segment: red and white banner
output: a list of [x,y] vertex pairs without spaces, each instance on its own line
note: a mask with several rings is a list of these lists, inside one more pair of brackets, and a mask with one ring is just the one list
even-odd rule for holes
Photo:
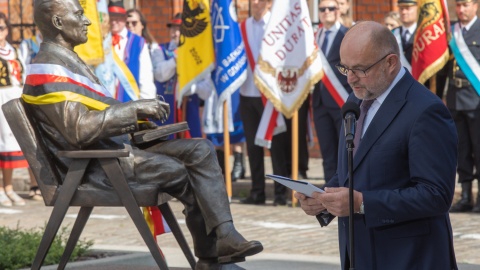
[[[255,137],[255,144],[262,147],[265,147],[270,149],[272,141],[273,136],[286,131],[286,124],[284,119],[282,115],[277,112],[273,106],[271,102],[267,100],[265,96],[262,93],[262,100],[264,109]],[[253,75],[256,64],[256,59],[255,59],[250,46],[251,35],[253,34],[252,25],[252,20],[247,20],[242,23],[240,28],[244,43],[250,69]]]
[[283,1],[274,1],[272,9],[272,15],[265,30],[258,59],[255,69],[254,80],[257,87],[276,109],[288,118],[292,117],[295,111],[297,111],[307,97],[313,85],[323,77],[322,65],[318,50],[314,40],[314,35],[306,0],[285,0]]

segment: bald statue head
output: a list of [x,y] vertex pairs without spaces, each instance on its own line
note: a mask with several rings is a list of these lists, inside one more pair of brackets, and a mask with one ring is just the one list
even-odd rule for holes
[[356,97],[360,99],[374,99],[384,93],[393,81],[401,68],[399,49],[398,45],[394,36],[390,30],[377,22],[365,21],[356,24],[347,32],[341,44],[340,51],[341,65],[347,73],[348,82],[352,88]]
[[83,9],[77,0],[36,0],[34,8],[34,20],[42,34],[45,41],[49,41],[73,50],[74,47],[80,44],[87,42],[87,27],[92,23],[84,15],[84,11]]

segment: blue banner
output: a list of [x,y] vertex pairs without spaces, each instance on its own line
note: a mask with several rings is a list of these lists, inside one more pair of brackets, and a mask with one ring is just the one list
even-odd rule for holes
[[223,102],[234,92],[242,85],[246,78],[247,64],[247,58],[238,23],[234,3],[230,0],[214,0],[212,4],[211,13],[212,30],[213,34],[215,51],[216,67],[212,74],[212,78],[219,98],[218,106],[222,106]]

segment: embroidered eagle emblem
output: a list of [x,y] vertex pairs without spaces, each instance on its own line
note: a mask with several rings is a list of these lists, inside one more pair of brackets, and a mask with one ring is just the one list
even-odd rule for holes
[[420,29],[423,29],[434,23],[439,19],[440,13],[437,7],[434,2],[427,2],[422,5],[420,9],[418,21],[417,23]]
[[208,19],[209,14],[205,14],[205,8],[203,4],[198,2],[194,0],[184,0],[187,2],[184,8],[182,15],[182,23],[180,29],[180,37],[179,46],[184,45],[186,37],[191,38],[200,35],[207,28],[208,24],[207,17]]
[[286,68],[282,69],[278,69],[277,72],[277,84],[281,91],[287,94],[293,92],[295,89],[297,85],[297,77],[298,69],[294,68]]

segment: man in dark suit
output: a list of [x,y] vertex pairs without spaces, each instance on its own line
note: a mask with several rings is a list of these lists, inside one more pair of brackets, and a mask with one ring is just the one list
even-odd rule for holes
[[462,188],[461,199],[451,207],[450,212],[465,212],[469,211],[480,212],[480,193],[478,194],[475,208],[472,191],[472,181],[475,179],[479,180],[480,171],[480,100],[479,93],[480,87],[477,82],[479,77],[478,70],[474,65],[480,63],[480,21],[476,16],[478,5],[476,0],[456,0],[456,12],[459,21],[453,25],[454,44],[452,48],[455,58],[448,63],[448,74],[449,82],[446,102],[456,124],[459,140],[458,180]]
[[399,45],[401,52],[400,58],[403,65],[411,72],[411,61],[412,57],[413,47],[414,38],[417,26],[418,12],[417,1],[409,0],[398,0],[398,5],[402,26],[395,29],[393,31]]
[[[223,179],[213,146],[209,141],[181,139],[161,142],[143,150],[131,145],[128,135],[142,128],[136,120],[149,118],[156,119],[165,119],[169,112],[169,105],[156,99],[144,99],[122,103],[110,97],[108,92],[89,68],[74,51],[74,47],[87,42],[87,28],[91,23],[84,15],[83,9],[77,0],[36,0],[35,4],[34,21],[42,33],[44,40],[34,61],[29,67],[28,75],[22,97],[30,111],[40,134],[57,165],[56,172],[62,175],[66,174],[71,160],[64,158],[59,160],[55,152],[63,150],[127,149],[130,153],[129,157],[119,158],[119,163],[130,185],[152,185],[176,198],[184,204],[185,208],[184,212],[187,226],[192,234],[195,254],[199,259],[195,269],[238,269],[234,262],[243,261],[246,257],[260,252],[264,247],[257,241],[246,241],[234,227]],[[97,162],[91,162],[87,169],[89,173],[82,185],[90,185],[103,189],[111,189],[111,184]]]
[[328,88],[323,80],[316,84],[313,93],[313,98],[312,103],[315,128],[320,147],[323,160],[323,165],[325,180],[328,181],[335,174],[337,162],[337,154],[338,140],[342,119],[340,109],[344,101],[333,98],[340,92],[344,92],[346,97],[352,91],[348,84],[346,78],[339,73],[335,66],[340,61],[339,48],[343,38],[348,29],[340,23],[340,12],[336,0],[320,0],[319,5],[319,17],[323,27],[318,29],[315,39],[334,74],[337,80],[337,84],[331,84],[332,87]]
[[[453,246],[452,230],[448,212],[454,192],[457,156],[457,137],[454,122],[448,110],[440,99],[419,83],[402,67],[399,57],[400,53],[395,38],[387,28],[375,22],[364,21],[353,26],[345,36],[340,49],[341,62],[338,67],[341,72],[346,75],[354,93],[348,99],[362,106],[355,137],[359,140],[353,160],[354,190],[355,268],[363,269],[457,269]],[[349,211],[347,153],[342,127],[339,150],[339,162],[336,175],[326,184],[325,193],[314,193],[311,199],[300,193],[295,194],[306,214],[316,216],[322,226],[327,225],[334,216],[338,216],[339,241],[342,269],[349,269]]]

